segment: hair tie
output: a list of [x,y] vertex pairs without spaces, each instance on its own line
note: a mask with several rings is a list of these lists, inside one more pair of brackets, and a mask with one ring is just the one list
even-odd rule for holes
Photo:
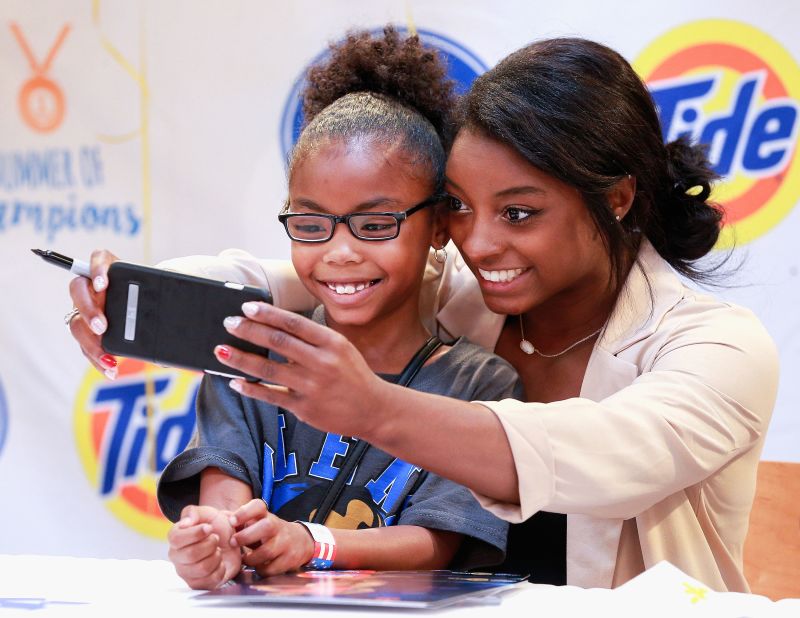
[[707,199],[710,194],[710,189],[702,184],[694,184],[685,189],[680,181],[673,184],[673,190],[690,197],[699,197],[703,200]]

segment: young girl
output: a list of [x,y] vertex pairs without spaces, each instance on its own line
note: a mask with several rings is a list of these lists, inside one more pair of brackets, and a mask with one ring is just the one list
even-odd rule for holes
[[[289,199],[279,217],[292,241],[292,262],[304,286],[323,304],[312,317],[353,343],[373,371],[391,383],[430,336],[420,319],[420,291],[430,246],[444,259],[445,230],[435,208],[441,200],[445,155],[442,144],[452,103],[451,87],[436,56],[423,49],[416,37],[402,39],[391,28],[379,39],[365,33],[348,37],[325,65],[312,70],[304,97],[307,124],[293,152],[288,171]],[[163,512],[174,521],[182,517],[169,533],[170,557],[179,573],[192,588],[214,588],[235,575],[243,562],[268,575],[311,565],[320,568],[423,569],[443,568],[455,560],[462,567],[495,564],[503,559],[507,525],[479,507],[467,490],[372,447],[367,450],[326,519],[327,527],[305,523],[311,520],[357,440],[311,428],[286,411],[239,395],[220,377],[205,377],[198,397],[196,438],[193,445],[169,464],[159,482],[158,497]],[[460,399],[498,399],[520,393],[516,374],[507,363],[460,338],[450,347],[442,347],[413,379],[412,388]],[[263,359],[262,374],[279,369],[279,359]],[[221,360],[230,359],[231,349],[221,345],[214,351]],[[229,329],[243,328],[241,316],[226,319]]]

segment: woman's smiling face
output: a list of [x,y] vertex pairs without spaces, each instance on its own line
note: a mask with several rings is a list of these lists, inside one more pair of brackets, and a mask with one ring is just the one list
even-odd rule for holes
[[485,302],[492,311],[503,314],[519,314],[549,304],[556,308],[562,302],[575,302],[608,287],[610,268],[609,257],[601,236],[578,190],[534,167],[514,149],[496,140],[469,129],[462,129],[457,136],[448,159],[446,190],[451,196],[448,228],[452,238],[480,283]]

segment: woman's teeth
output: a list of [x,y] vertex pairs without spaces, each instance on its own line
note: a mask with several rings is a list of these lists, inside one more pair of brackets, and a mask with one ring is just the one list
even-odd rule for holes
[[504,270],[493,270],[493,271],[478,269],[481,276],[484,280],[495,282],[510,282],[519,276],[525,269],[519,268],[514,269]]
[[351,295],[373,285],[373,282],[369,281],[368,282],[354,283],[348,283],[344,284],[340,283],[326,283],[328,288],[338,294],[342,294]]

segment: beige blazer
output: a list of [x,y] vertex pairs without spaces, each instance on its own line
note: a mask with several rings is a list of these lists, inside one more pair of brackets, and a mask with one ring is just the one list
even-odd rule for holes
[[[591,355],[579,398],[547,404],[514,401],[482,402],[500,418],[513,452],[519,480],[520,505],[499,503],[485,496],[477,496],[484,507],[510,522],[523,521],[539,510],[567,513],[567,583],[584,587],[615,587],[663,559],[716,590],[749,591],[742,569],[742,552],[755,486],[757,465],[776,396],[778,369],[776,346],[750,311],[689,290],[649,243],[645,242],[614,310]],[[444,335],[464,335],[492,350],[499,336],[505,317],[490,312],[484,305],[477,282],[454,250],[444,267],[431,260],[421,303],[429,326]],[[257,260],[242,252],[229,251],[216,258],[188,258],[167,263],[170,268],[263,285],[267,281],[278,305],[295,310],[308,309],[314,302],[285,262]]]

